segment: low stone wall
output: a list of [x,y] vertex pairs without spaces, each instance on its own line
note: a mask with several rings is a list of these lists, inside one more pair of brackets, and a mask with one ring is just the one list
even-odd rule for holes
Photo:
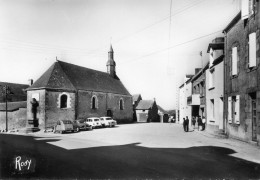
[[[26,127],[27,119],[27,109],[25,108],[19,108],[21,109],[14,111],[10,112],[9,111],[7,115],[8,119],[8,130],[24,128]],[[6,128],[6,112],[4,111],[0,111],[0,130],[5,130]]]

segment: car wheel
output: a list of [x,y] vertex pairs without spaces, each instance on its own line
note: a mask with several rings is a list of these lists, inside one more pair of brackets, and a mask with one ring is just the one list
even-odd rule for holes
[[93,128],[94,127],[90,126],[89,130],[93,130]]
[[77,126],[76,131],[77,132],[79,132],[79,128]]

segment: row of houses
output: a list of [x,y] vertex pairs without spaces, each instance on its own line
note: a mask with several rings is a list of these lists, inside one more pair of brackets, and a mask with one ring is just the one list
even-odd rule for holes
[[259,66],[260,62],[260,54],[259,47],[260,39],[259,34],[260,16],[259,9],[260,5],[258,0],[242,0],[241,10],[227,26],[223,31],[223,37],[216,37],[208,46],[208,63],[203,67],[199,69],[195,69],[195,75],[186,75],[183,83],[179,88],[179,123],[182,123],[182,118],[188,116],[190,120],[194,116],[206,116],[207,131],[213,133],[224,134],[230,137],[253,143],[259,144],[260,140],[260,70]]

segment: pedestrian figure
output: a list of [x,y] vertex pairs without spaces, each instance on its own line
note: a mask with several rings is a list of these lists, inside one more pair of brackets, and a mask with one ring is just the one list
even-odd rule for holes
[[185,132],[188,132],[189,130],[189,121],[188,116],[186,116],[185,123]]
[[204,116],[202,118],[202,130],[206,130],[205,129],[206,120]]
[[201,130],[202,126],[202,121],[201,116],[198,116],[198,130]]
[[193,115],[192,120],[193,129],[195,129],[196,120],[194,116]]
[[185,132],[185,125],[186,121],[184,117],[183,120],[183,126]]

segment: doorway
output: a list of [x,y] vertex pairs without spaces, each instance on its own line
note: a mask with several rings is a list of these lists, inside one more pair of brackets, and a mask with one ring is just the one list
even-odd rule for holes
[[112,110],[107,110],[107,116],[109,117],[113,117],[113,113]]

